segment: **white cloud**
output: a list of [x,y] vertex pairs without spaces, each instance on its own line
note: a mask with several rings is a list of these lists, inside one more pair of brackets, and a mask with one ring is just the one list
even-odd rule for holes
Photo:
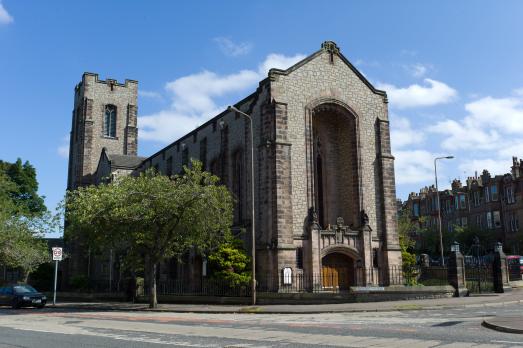
[[253,45],[251,43],[245,42],[237,43],[233,42],[230,38],[224,37],[217,37],[212,40],[217,43],[220,49],[225,55],[234,57],[248,54],[251,50]]
[[145,140],[152,140],[168,143],[182,136],[226,108],[225,105],[219,105],[217,99],[229,96],[235,93],[239,93],[255,87],[258,82],[266,76],[269,69],[274,68],[286,69],[305,57],[300,54],[290,57],[279,54],[270,54],[259,66],[257,70],[242,70],[238,72],[226,75],[221,75],[207,70],[179,78],[166,84],[165,88],[171,98],[171,105],[169,109],[145,116],[139,117],[140,137]]
[[465,109],[468,113],[464,118],[458,121],[449,119],[439,122],[428,130],[432,132],[442,134],[446,136],[442,143],[443,148],[451,150],[459,149],[472,150],[484,150],[497,151],[506,155],[509,148],[512,151],[517,150],[518,143],[521,144],[521,141],[515,140],[514,136],[520,135],[523,131],[523,98],[517,98],[513,97],[505,98],[493,98],[489,96],[465,104]]
[[65,158],[69,158],[69,146],[70,138],[68,134],[67,136],[65,136],[61,139],[61,143],[58,147],[57,149],[57,153],[60,157]]
[[13,22],[14,20],[14,19],[7,11],[4,7],[1,1],[0,2],[0,24],[8,24]]
[[422,143],[424,139],[424,132],[420,129],[413,129],[409,120],[409,119],[392,114],[390,118],[391,118],[391,141],[393,152],[397,149],[405,147],[409,145],[413,145]]
[[417,64],[403,65],[404,69],[408,71],[413,77],[418,78],[424,77],[429,70],[432,70],[432,65],[427,64],[415,63]]
[[494,130],[485,130],[479,125],[471,123],[466,120],[461,124],[454,120],[447,119],[439,122],[436,125],[428,127],[428,131],[444,135],[446,137],[441,144],[442,148],[449,150],[467,149],[472,150],[490,149],[494,144],[500,140],[499,134]]
[[160,93],[152,91],[143,90],[139,90],[137,94],[141,97],[153,99],[162,99],[162,95]]
[[396,184],[410,184],[430,182],[434,177],[433,166],[433,162],[435,155],[425,150],[415,150],[411,151],[394,151],[395,161],[395,170]]
[[517,88],[519,89],[516,89],[512,92],[517,96],[522,96],[523,98],[523,88]]
[[290,67],[298,62],[302,60],[307,57],[305,55],[299,54],[292,56],[287,56],[280,54],[269,54],[263,63],[259,67],[258,72],[262,77],[266,76],[269,70],[273,68],[280,69],[286,69]]
[[425,86],[414,84],[405,88],[399,88],[390,84],[378,84],[377,87],[387,92],[391,107],[400,109],[418,107],[423,107],[449,103],[457,97],[457,91],[446,84],[442,82],[426,78],[424,80]]

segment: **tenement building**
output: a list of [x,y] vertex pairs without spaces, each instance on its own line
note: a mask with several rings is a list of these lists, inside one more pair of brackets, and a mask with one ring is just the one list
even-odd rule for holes
[[523,161],[514,156],[510,173],[492,176],[488,170],[483,170],[482,174],[467,178],[464,186],[459,179],[454,180],[451,185],[451,189],[437,192],[434,186],[422,188],[419,193],[411,193],[406,204],[410,212],[412,219],[421,221],[425,228],[438,229],[438,204],[437,199],[439,194],[441,208],[442,230],[451,232],[458,226],[478,231],[480,230],[487,231],[492,235],[492,239],[503,243],[505,251],[512,254],[518,254],[522,252],[521,246],[520,221],[523,221]]
[[[191,159],[198,159],[228,187],[237,201],[234,214],[234,230],[245,229],[246,244],[250,246],[251,208],[254,203],[256,225],[255,237],[257,274],[279,278],[283,273],[316,276],[321,286],[343,288],[357,283],[388,285],[400,280],[392,278],[389,269],[402,266],[396,223],[396,203],[394,173],[394,158],[391,154],[387,97],[385,92],[377,89],[343,56],[334,42],[325,41],[319,50],[286,70],[271,69],[252,94],[235,104],[238,109],[252,116],[254,143],[250,141],[250,123],[242,114],[226,110],[148,158],[137,157],[137,81],[127,80],[122,84],[112,80],[101,81],[96,74],[86,73],[76,87],[71,136],[68,189],[93,184],[114,176],[136,174],[153,167],[166,176],[178,173]],[[175,261],[162,266],[161,277],[168,279],[179,277],[194,280],[204,276],[202,255],[189,255],[189,261],[180,266]],[[82,272],[99,277],[106,276],[112,265],[102,266],[106,261],[95,263],[87,261],[87,250],[73,250],[72,273]],[[255,199],[250,194],[251,174],[254,174]],[[254,173],[250,171],[250,161],[254,161]],[[255,148],[251,159],[251,146]]]

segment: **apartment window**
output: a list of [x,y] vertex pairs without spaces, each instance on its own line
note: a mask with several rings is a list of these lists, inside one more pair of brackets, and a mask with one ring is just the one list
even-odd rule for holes
[[486,215],[487,224],[487,228],[491,229],[493,227],[492,220],[492,214],[491,212],[487,212]]
[[491,200],[493,201],[497,201],[498,199],[498,194],[497,185],[495,184],[491,186]]
[[481,215],[477,215],[476,218],[476,225],[479,229],[480,228],[482,227],[481,220]]
[[455,225],[457,226],[461,226],[461,220],[459,217],[455,219]]
[[106,105],[105,107],[104,124],[104,136],[108,137],[112,137],[115,138],[116,136],[116,122],[117,110],[116,106],[112,105]]
[[490,190],[489,186],[486,186],[484,189],[485,202],[488,203],[490,200]]
[[480,192],[478,191],[474,191],[473,194],[473,198],[474,206],[476,207],[480,205]]
[[515,214],[516,213],[512,213],[514,212],[510,213],[509,220],[508,224],[510,225],[510,230],[511,232],[515,232],[518,231],[519,223],[518,225],[517,217]]
[[494,227],[497,228],[501,227],[501,223],[500,212],[498,211],[494,211],[493,213],[493,217]]
[[419,215],[419,203],[415,202],[417,203],[413,203],[413,216],[418,217]]
[[459,201],[460,209],[465,209],[466,207],[466,199],[465,195],[460,193],[459,196]]
[[462,217],[461,220],[461,225],[462,227],[466,227],[468,223],[468,221],[467,217]]
[[507,203],[511,204],[514,203],[515,203],[514,190],[512,186],[510,185],[505,188],[506,198]]
[[448,221],[447,226],[447,228],[448,232],[452,232],[453,230],[453,226],[452,221]]
[[454,197],[455,203],[455,210],[458,210],[459,208],[459,195],[457,195]]

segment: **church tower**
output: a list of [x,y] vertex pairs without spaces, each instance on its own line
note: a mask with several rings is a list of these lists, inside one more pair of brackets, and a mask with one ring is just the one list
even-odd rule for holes
[[133,80],[125,80],[124,84],[111,79],[99,80],[98,74],[84,73],[81,81],[75,88],[74,103],[70,141],[68,177],[67,190],[73,190],[78,187],[95,183],[94,177],[102,151],[105,147],[108,154],[137,156],[137,98],[138,82]]

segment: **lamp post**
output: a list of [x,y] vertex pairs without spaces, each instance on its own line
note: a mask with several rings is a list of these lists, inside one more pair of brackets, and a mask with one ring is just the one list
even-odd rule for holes
[[229,106],[228,109],[236,112],[248,118],[250,125],[251,154],[251,203],[252,209],[251,214],[252,214],[251,231],[251,235],[252,243],[251,244],[252,270],[251,295],[252,305],[256,304],[256,261],[255,257],[256,249],[255,245],[256,241],[255,236],[255,215],[254,184],[254,153],[253,130],[253,121],[251,116],[243,112],[234,106]]
[[440,202],[440,198],[438,186],[437,173],[437,160],[446,159],[452,159],[455,157],[453,156],[446,156],[442,157],[436,157],[434,160],[435,181],[436,187],[437,200],[438,216],[439,233],[440,241],[440,250],[441,254],[442,266],[445,266],[444,257],[443,241],[442,234],[441,208]]

